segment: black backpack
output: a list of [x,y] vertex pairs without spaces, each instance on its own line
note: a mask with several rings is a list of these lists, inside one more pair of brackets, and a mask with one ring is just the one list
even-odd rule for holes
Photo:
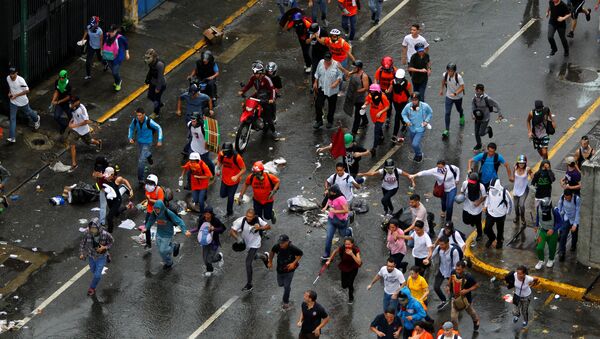
[[[451,268],[454,269],[454,259],[453,255],[454,251],[458,251],[459,257],[459,261],[462,261],[464,257],[464,254],[461,248],[455,244],[450,244],[450,252]],[[435,248],[438,253],[439,256],[439,251],[440,251],[439,246]],[[440,259],[438,260],[441,260],[441,256]]]

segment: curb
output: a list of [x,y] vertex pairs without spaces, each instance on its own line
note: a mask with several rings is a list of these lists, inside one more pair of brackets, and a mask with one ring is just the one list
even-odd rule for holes
[[[545,278],[537,277],[540,283],[532,287],[547,291],[579,301],[587,300],[596,302],[600,300],[600,298],[583,298],[588,290],[585,288],[575,286],[550,280]],[[488,264],[477,258],[471,250],[470,244],[471,244],[476,236],[476,232],[472,232],[467,239],[466,244],[465,257],[469,259],[472,264],[472,266],[475,270],[490,276],[493,276],[502,281],[509,272],[508,270]]]

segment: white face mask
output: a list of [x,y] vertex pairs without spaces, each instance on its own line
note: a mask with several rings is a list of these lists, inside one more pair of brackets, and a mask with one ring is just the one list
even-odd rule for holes
[[148,192],[154,192],[154,191],[156,188],[156,186],[154,185],[146,184],[145,186],[145,190]]

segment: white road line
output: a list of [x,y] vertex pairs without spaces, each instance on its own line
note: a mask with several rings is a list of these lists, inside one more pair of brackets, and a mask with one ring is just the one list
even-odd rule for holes
[[187,338],[190,339],[194,339],[196,338],[204,331],[223,313],[236,301],[239,299],[239,296],[233,296],[228,300],[210,317],[193,333]]
[[487,67],[496,59],[517,39],[538,20],[536,18],[532,18],[516,33],[503,45],[484,63],[480,66],[486,68]]
[[89,267],[87,265],[83,268],[76,274],[71,278],[50,296],[46,299],[37,307],[30,313],[30,315],[21,320],[18,325],[20,329],[22,327],[36,316],[42,313],[45,308],[56,299],[64,292],[73,284],[78,280],[86,273],[89,271]]
[[379,24],[376,25],[370,28],[364,35],[360,37],[359,41],[363,41],[379,28],[382,25],[388,20],[397,12],[409,2],[409,0],[404,0],[390,12],[382,19],[380,20]]
[[386,159],[390,158],[401,146],[403,144],[398,144],[400,145],[396,145],[392,148],[368,171],[370,172],[378,170],[383,164],[384,163]]

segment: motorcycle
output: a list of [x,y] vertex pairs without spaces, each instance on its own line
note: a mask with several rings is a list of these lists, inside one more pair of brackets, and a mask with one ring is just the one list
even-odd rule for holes
[[245,150],[248,144],[252,130],[259,131],[265,128],[262,117],[263,108],[261,104],[262,100],[252,97],[248,97],[242,106],[243,108],[240,118],[240,125],[237,130],[234,147],[238,153],[243,153]]

